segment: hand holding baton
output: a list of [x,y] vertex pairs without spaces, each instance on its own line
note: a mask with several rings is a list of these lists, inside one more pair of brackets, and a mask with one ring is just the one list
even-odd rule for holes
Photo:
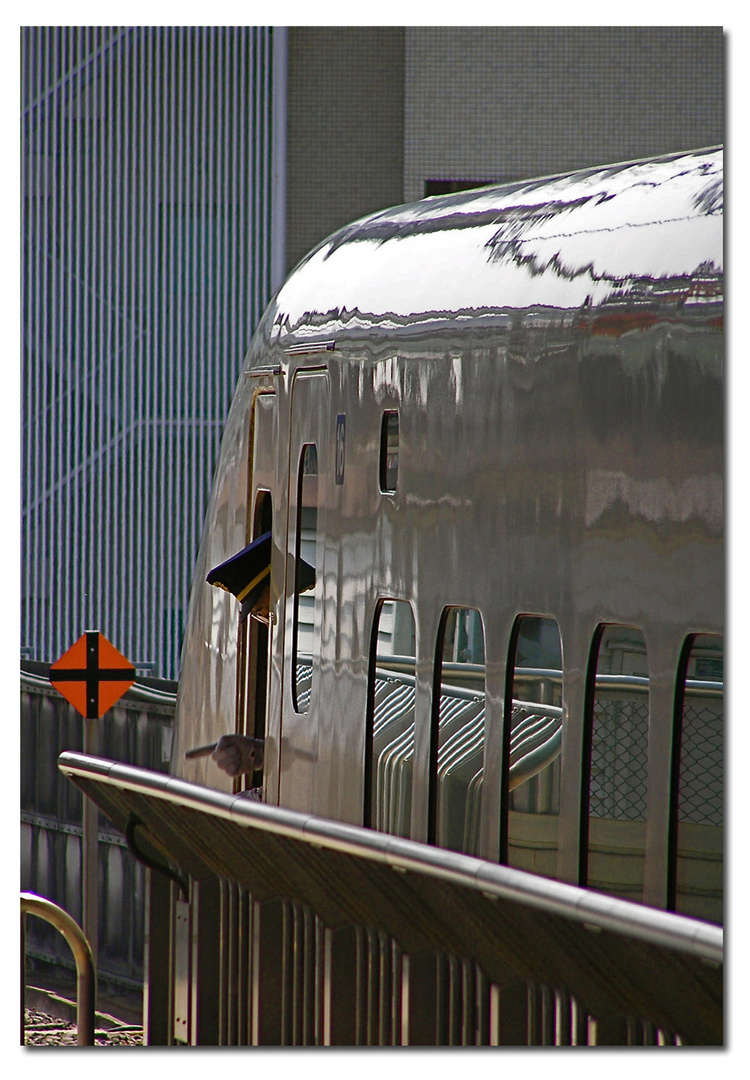
[[239,734],[226,734],[221,737],[218,742],[193,748],[184,753],[187,759],[193,759],[211,755],[221,769],[231,776],[235,776],[260,770],[263,764],[263,739],[254,738]]
[[210,755],[216,749],[217,743],[212,743],[197,747],[196,747],[186,751],[185,756],[186,759],[194,759]]

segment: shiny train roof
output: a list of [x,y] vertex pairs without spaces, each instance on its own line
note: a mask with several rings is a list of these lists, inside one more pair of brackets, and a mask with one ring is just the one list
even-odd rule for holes
[[[298,265],[266,314],[263,336],[284,347],[321,335],[416,324],[446,318],[493,318],[534,307],[571,311],[624,299],[641,299],[676,288],[680,302],[720,301],[723,260],[723,151],[718,148],[628,164],[594,168],[564,176],[489,187],[455,195],[435,197],[370,215],[330,236]],[[695,278],[704,279],[706,287],[696,293]]]

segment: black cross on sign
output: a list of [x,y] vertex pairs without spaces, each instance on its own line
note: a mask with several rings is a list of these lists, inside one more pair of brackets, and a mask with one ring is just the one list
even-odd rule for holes
[[86,631],[63,656],[50,667],[49,682],[87,719],[100,718],[129,688],[135,680],[135,669],[125,657],[98,631]]

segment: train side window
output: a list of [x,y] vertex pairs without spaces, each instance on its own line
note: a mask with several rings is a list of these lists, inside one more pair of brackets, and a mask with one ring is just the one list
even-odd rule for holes
[[444,610],[440,625],[436,655],[431,748],[430,818],[429,835],[439,846],[470,854],[478,854],[485,733],[485,655],[483,621],[478,610],[470,608],[449,607]]
[[371,641],[365,747],[363,824],[385,832],[408,837],[410,832],[412,764],[414,740],[415,662],[416,652],[415,621],[410,603],[385,598],[377,604]]
[[586,718],[586,747],[588,767],[587,838],[582,847],[582,880],[591,888],[629,900],[642,901],[644,879],[649,722],[649,680],[645,641],[640,628],[606,623],[599,627],[593,641],[591,669],[596,655],[595,677],[589,672]]
[[512,682],[509,686],[505,713],[510,719],[505,732],[503,797],[508,803],[501,816],[505,823],[502,828],[501,860],[513,867],[555,878],[557,869],[560,780],[560,762],[563,734],[562,685],[562,649],[559,628],[555,619],[525,614],[517,619],[511,640],[511,662]]
[[293,691],[294,709],[301,714],[308,712],[312,687],[313,667],[312,663],[315,607],[315,582],[318,500],[318,458],[315,444],[307,444],[302,447],[298,475],[296,537],[292,651]]
[[397,490],[399,459],[399,414],[395,409],[384,412],[381,429],[380,450],[380,492],[392,494]]
[[715,635],[696,635],[686,643],[678,697],[679,722],[675,730],[676,800],[676,859],[672,907],[679,913],[719,924],[723,919],[723,637]]

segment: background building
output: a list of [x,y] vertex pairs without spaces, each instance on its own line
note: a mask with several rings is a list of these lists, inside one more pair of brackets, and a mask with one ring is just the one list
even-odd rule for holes
[[53,661],[86,629],[100,629],[146,674],[175,677],[190,580],[223,424],[244,351],[272,289],[275,207],[273,109],[274,36],[272,29],[33,27],[22,32],[23,172],[23,390],[22,647],[26,658]]
[[193,566],[223,424],[247,346],[259,316],[287,270],[333,230],[371,211],[436,193],[723,142],[723,35],[720,27],[409,27],[217,28],[205,27],[35,27],[22,30],[22,569],[22,652],[29,659],[53,661],[86,629],[101,629],[144,673],[175,679]]
[[721,27],[413,27],[402,28],[294,27],[288,30],[287,264],[290,269],[311,246],[345,223],[383,207],[481,183],[511,181],[595,165],[720,144],[723,140],[723,33]]

